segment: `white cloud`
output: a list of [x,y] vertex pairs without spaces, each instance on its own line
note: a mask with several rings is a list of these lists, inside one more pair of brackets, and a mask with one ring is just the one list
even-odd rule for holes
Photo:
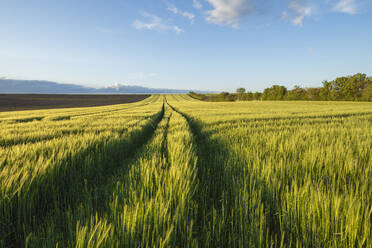
[[203,7],[201,3],[197,0],[193,0],[193,7],[196,9],[202,9]]
[[178,34],[185,32],[184,31],[184,30],[177,26],[172,26],[172,30],[176,32]]
[[230,25],[234,27],[237,27],[240,19],[252,13],[253,11],[253,7],[250,1],[246,0],[205,0],[213,6],[214,10],[207,11],[207,15],[206,20],[209,22],[221,25]]
[[283,20],[287,19],[288,17],[288,12],[284,11],[283,11],[280,16],[280,19]]
[[295,17],[293,17],[292,22],[294,25],[301,26],[303,25],[303,21],[305,17],[307,17],[311,16],[313,12],[313,8],[309,5],[304,2],[305,1],[299,0],[291,0],[289,3],[289,4],[288,8],[295,13]]
[[155,15],[147,13],[148,12],[143,12],[142,15],[143,17],[148,19],[148,21],[135,20],[133,23],[133,27],[139,30],[145,29],[150,30],[160,31],[163,30],[170,30],[175,32],[179,34],[185,31],[181,29],[181,28],[175,25],[172,25],[165,21],[161,18]]
[[181,11],[177,8],[174,6],[170,7],[168,7],[168,10],[177,15],[178,14],[189,19],[191,22],[192,24],[194,21],[195,15],[191,13],[185,11]]
[[183,12],[182,15],[187,18],[191,21],[194,21],[195,15],[191,13],[187,12]]
[[357,14],[358,12],[358,8],[356,2],[355,4],[355,0],[341,0],[334,6],[333,10],[337,12],[347,13],[348,14]]
[[174,14],[178,14],[179,12],[179,10],[175,7],[168,7],[168,10],[174,13]]

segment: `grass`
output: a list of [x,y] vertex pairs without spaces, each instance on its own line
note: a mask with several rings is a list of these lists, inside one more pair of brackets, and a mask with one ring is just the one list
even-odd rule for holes
[[152,96],[140,102],[113,106],[69,109],[10,112],[0,112],[0,247],[370,247],[372,243],[371,223],[372,213],[372,131],[372,103],[336,102],[247,102],[220,103],[202,102],[185,95]]

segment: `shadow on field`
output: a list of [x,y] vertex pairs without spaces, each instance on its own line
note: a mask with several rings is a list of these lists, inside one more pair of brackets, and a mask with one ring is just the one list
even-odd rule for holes
[[167,122],[165,128],[164,128],[162,144],[161,145],[161,152],[163,161],[162,168],[163,169],[165,169],[169,167],[169,160],[168,145],[167,147],[168,141],[168,133],[170,120],[172,116],[172,113],[170,113],[170,114],[167,118]]
[[[206,243],[212,247],[226,247],[221,241],[227,240],[224,235],[220,236],[221,232],[218,233],[219,237],[209,235],[217,224],[215,222],[213,212],[220,216],[222,209],[222,192],[228,190],[224,185],[231,185],[232,178],[225,177],[225,174],[223,161],[219,161],[220,156],[227,156],[227,151],[228,151],[224,145],[216,140],[212,140],[211,133],[204,132],[202,122],[180,111],[171,105],[167,103],[172,109],[182,115],[187,121],[193,134],[194,141],[198,158],[197,167],[198,188],[195,194],[195,201],[198,202],[198,217],[196,221],[196,230],[195,234],[202,248]],[[230,230],[226,229],[227,230],[219,230],[227,235]]]
[[[244,158],[240,155],[230,151],[231,148],[217,137],[213,137],[217,130],[209,131],[202,130],[204,125],[200,120],[184,115],[187,119],[195,138],[197,146],[198,159],[198,173],[199,187],[196,196],[199,204],[197,225],[199,245],[203,247],[207,246],[212,247],[234,247],[238,246],[249,247],[256,247],[267,246],[280,247],[281,237],[287,242],[289,231],[287,229],[287,235],[282,237],[282,231],[280,227],[280,212],[281,199],[277,188],[270,187],[267,183],[260,175],[253,171],[250,172]],[[248,175],[241,179],[243,170],[248,170]],[[259,223],[265,220],[261,228],[255,224]],[[260,212],[260,204],[262,205],[264,211]],[[248,201],[245,197],[251,198]]]
[[[242,176],[243,168],[247,166],[244,161],[246,161],[237,154],[232,154],[229,147],[217,137],[214,137],[215,131],[207,131],[202,127],[206,127],[201,121],[186,114],[169,105],[175,111],[179,113],[186,118],[194,137],[198,158],[197,167],[198,189],[195,195],[195,201],[198,202],[198,218],[196,221],[196,230],[195,235],[199,242],[199,247],[234,247],[238,246],[251,247],[260,247],[265,242],[276,245],[280,244],[280,233],[278,213],[278,206],[280,206],[280,201],[275,189],[271,189],[259,176],[252,171],[244,180],[243,186],[241,181],[237,182]],[[260,223],[262,217],[265,221],[261,229],[256,223]],[[263,212],[260,208],[261,203],[263,207]],[[230,157],[234,157],[233,161]]]
[[[198,238],[201,245],[208,244],[212,247],[221,247],[225,246],[223,242],[226,238],[225,235],[230,230],[222,230],[222,236],[218,237],[208,237],[207,233],[214,229],[219,224],[215,222],[212,212],[222,217],[222,193],[230,189],[225,187],[228,185],[232,185],[232,178],[226,177],[224,165],[220,158],[227,156],[227,150],[225,146],[217,140],[213,140],[210,133],[202,131],[203,124],[200,121],[193,118],[187,117],[191,129],[194,135],[197,146],[198,162],[198,190],[196,195],[199,206],[198,209],[198,216],[197,225],[200,234]],[[225,211],[230,212],[226,208]]]
[[93,211],[101,211],[106,207],[107,203],[106,195],[102,186],[105,186],[118,170],[127,172],[130,168],[123,169],[135,155],[135,151],[139,149],[151,139],[159,123],[162,119],[164,115],[164,104],[162,110],[157,114],[152,117],[152,121],[141,129],[131,133],[129,137],[108,142],[98,142],[89,146],[88,148],[73,155],[68,155],[60,162],[43,175],[36,178],[16,195],[7,199],[0,203],[0,209],[1,217],[0,222],[2,225],[0,232],[0,246],[11,247],[23,247],[26,238],[29,233],[43,228],[48,220],[52,220],[58,224],[58,227],[62,233],[68,232],[68,229],[65,211],[73,212],[83,203],[88,199],[92,207]]

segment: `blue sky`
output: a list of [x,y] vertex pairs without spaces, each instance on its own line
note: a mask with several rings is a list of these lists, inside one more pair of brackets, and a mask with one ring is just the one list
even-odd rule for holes
[[23,79],[40,79],[98,87],[119,83],[159,88],[215,90],[234,90],[241,86],[253,91],[261,90],[273,84],[281,84],[290,88],[297,84],[306,87],[321,85],[321,81],[360,72],[372,75],[372,0],[366,0],[184,0],[180,1],[168,0],[0,0],[0,77]]

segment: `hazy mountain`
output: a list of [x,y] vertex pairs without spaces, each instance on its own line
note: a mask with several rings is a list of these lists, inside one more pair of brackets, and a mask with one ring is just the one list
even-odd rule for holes
[[95,89],[72,84],[61,84],[53,82],[46,81],[30,80],[20,80],[4,79],[0,79],[0,93],[32,93],[51,94],[55,94],[78,93],[94,93]]
[[122,85],[119,84],[99,89],[96,90],[100,93],[106,93],[111,94],[118,93],[116,94],[129,93],[135,93],[133,94],[140,93],[155,93],[153,94],[160,93],[158,94],[165,93],[177,93],[181,94],[183,93],[187,93],[191,90],[181,90],[169,89],[153,88],[149,88],[140,86],[136,86]]
[[[158,89],[156,88],[149,88],[138,86],[130,86],[117,84],[112,86],[97,89],[73,84],[63,84],[49,81],[31,80],[17,80],[0,78],[0,93],[24,93],[47,94],[138,94],[142,93],[146,94],[165,93],[187,93],[191,90]],[[201,93],[201,91],[195,91]]]

